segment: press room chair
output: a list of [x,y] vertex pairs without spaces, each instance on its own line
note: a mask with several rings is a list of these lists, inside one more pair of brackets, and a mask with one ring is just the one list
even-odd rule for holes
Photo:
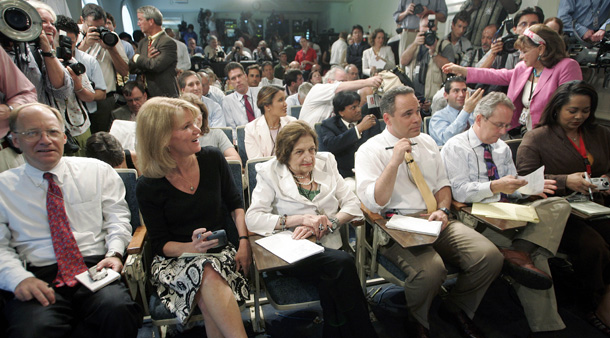
[[431,117],[432,116],[425,116],[422,123],[422,132],[426,134],[429,134],[429,125]]
[[230,127],[215,127],[210,129],[218,129],[224,132],[225,134],[232,144],[233,144],[233,129]]
[[[152,255],[150,246],[146,240],[146,229],[143,224],[137,228],[132,240],[128,247],[124,271],[128,285],[136,285],[140,297],[145,311],[145,315],[150,315],[151,321],[153,325],[153,337],[162,337],[160,327],[170,325],[180,324],[180,322],[162,303],[156,292],[149,282],[150,265],[152,261]],[[228,161],[231,174],[243,201],[243,187],[241,178],[242,172],[242,166],[240,161],[234,160]],[[126,197],[131,211],[133,202],[137,209],[137,201],[135,195],[135,178],[130,178],[138,176],[131,174],[130,177],[129,185],[126,183],[127,192]],[[233,227],[228,227],[227,238],[237,246],[238,240],[238,235]],[[203,321],[203,316],[197,307],[188,322]],[[130,196],[129,187],[133,187],[133,195]],[[122,175],[119,170],[131,170],[135,174],[135,170],[131,169],[116,169]],[[227,215],[227,222],[232,222],[230,215]],[[240,310],[243,310],[245,303],[240,304]],[[132,297],[136,297],[130,286],[130,292],[132,292]],[[139,208],[136,214],[139,215]],[[139,234],[138,229],[142,229]],[[132,210],[132,219],[134,214]]]
[[[270,304],[276,309],[281,311],[288,310],[293,310],[313,305],[319,303],[319,297],[317,289],[313,284],[304,282],[294,277],[282,275],[281,271],[275,271],[259,273],[256,269],[256,264],[254,264],[255,288],[254,303],[255,319],[260,320],[261,309],[260,304],[260,292],[261,282]],[[248,187],[250,199],[252,198],[252,192],[256,185],[256,164],[266,162],[274,157],[264,157],[246,161],[246,169],[248,180]],[[261,327],[265,324],[261,321],[260,323],[254,323],[254,327]]]
[[522,139],[513,139],[505,141],[506,143],[509,147],[512,153],[512,157],[513,161],[516,167],[517,152],[518,148],[520,145],[522,141]]
[[299,119],[300,113],[302,106],[303,105],[298,105],[294,106],[291,106],[290,113],[291,116],[297,118],[295,119]]
[[242,166],[245,166],[248,159],[245,147],[245,126],[239,126],[236,128],[237,140],[237,144],[238,152],[242,160]]

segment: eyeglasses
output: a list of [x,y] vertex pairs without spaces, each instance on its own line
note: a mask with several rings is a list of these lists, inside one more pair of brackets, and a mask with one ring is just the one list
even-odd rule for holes
[[16,132],[14,133],[23,136],[26,141],[37,141],[42,137],[42,133],[45,132],[48,138],[53,139],[59,139],[64,136],[63,135],[63,131],[56,129],[41,130],[39,129],[32,129],[34,130],[29,130],[21,132]]
[[507,123],[495,122],[490,121],[488,118],[485,118],[485,119],[497,128],[500,129],[510,129],[512,125],[511,123]]

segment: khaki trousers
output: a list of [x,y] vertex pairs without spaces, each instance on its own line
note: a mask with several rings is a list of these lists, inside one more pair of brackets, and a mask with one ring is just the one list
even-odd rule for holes
[[380,248],[380,252],[400,268],[407,276],[405,282],[405,294],[408,308],[415,319],[425,327],[429,327],[428,317],[431,304],[438,292],[447,275],[445,263],[458,267],[460,271],[456,285],[450,291],[447,301],[463,310],[471,319],[490,284],[496,279],[500,272],[503,262],[503,257],[494,244],[477,232],[458,221],[453,221],[441,232],[435,244],[405,249],[396,243],[392,243],[385,247]]
[[401,34],[401,36],[399,44],[398,55],[396,56],[398,60],[397,65],[398,63],[401,68],[405,67],[402,65],[400,65],[400,61],[402,54],[407,48],[415,39],[417,36],[418,32],[407,31],[405,28]]
[[[523,230],[498,232],[488,228],[482,232],[484,236],[500,247],[509,247],[514,239],[524,239],[540,247],[531,255],[536,267],[551,275],[547,260],[556,254],[571,209],[569,204],[565,199],[558,197],[551,198],[538,200],[530,204],[535,207],[540,219],[540,223],[529,223]],[[522,304],[530,328],[533,332],[561,330],[566,327],[558,313],[554,287],[546,290],[536,290],[524,287],[516,282],[512,284]]]

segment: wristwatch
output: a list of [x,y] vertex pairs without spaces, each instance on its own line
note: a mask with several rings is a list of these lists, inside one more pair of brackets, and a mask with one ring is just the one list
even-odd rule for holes
[[49,51],[51,52],[47,52],[41,51],[40,54],[44,57],[55,57],[56,55],[55,56],[55,51],[53,50]]
[[449,216],[451,212],[450,211],[448,208],[442,207],[437,209],[441,211],[442,211],[448,216]]
[[122,260],[123,258],[122,254],[116,251],[109,251],[105,254],[105,258],[116,257]]

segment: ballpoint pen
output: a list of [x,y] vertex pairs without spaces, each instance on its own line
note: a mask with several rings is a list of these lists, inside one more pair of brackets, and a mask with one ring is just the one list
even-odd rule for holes
[[[585,179],[590,183],[591,183],[590,177],[589,176],[587,172],[584,172]],[[593,201],[594,200],[592,191],[590,187],[588,187],[588,189],[590,196],[591,201]]]
[[[387,150],[394,149],[394,146],[390,146],[388,147],[384,148]],[[417,143],[413,142],[412,141],[411,146],[417,145]]]

